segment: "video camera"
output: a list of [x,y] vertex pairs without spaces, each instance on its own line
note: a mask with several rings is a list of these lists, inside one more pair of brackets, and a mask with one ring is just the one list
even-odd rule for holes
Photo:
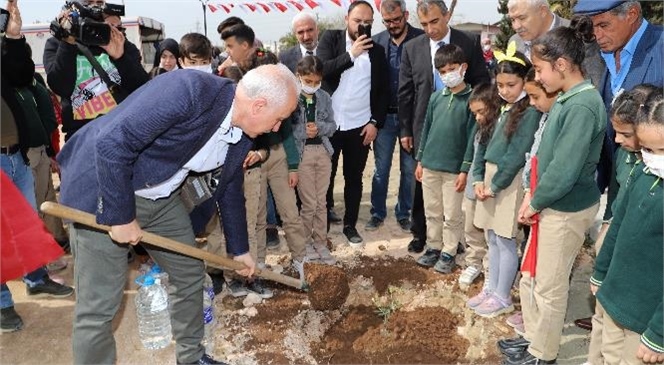
[[66,16],[67,21],[63,23],[61,19],[55,19],[50,26],[50,30],[54,37],[60,40],[72,36],[79,42],[88,46],[93,46],[106,45],[110,42],[111,36],[111,32],[110,25],[104,23],[104,15],[111,16],[125,16],[125,9],[124,5],[110,4],[106,4],[102,7],[96,6],[87,6],[77,1],[67,1],[62,9],[69,12]]

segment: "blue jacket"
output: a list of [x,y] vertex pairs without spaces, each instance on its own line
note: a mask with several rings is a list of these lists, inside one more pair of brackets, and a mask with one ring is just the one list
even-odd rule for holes
[[[662,26],[648,24],[635,50],[629,71],[622,85],[622,89],[629,91],[639,84],[648,83],[660,88],[664,85],[664,43]],[[607,126],[607,131],[598,168],[598,184],[600,191],[604,191],[610,182],[614,156],[616,151],[615,132],[609,119]],[[608,114],[614,97],[611,87],[609,70],[605,67],[598,89],[602,96]]]
[[[372,40],[376,43],[380,45],[384,48],[385,52],[386,60],[389,56],[388,52],[389,44],[390,40],[391,42],[391,37],[390,33],[386,30],[385,30],[372,37]],[[406,36],[402,44],[404,44],[410,40],[424,33],[422,29],[414,27],[409,23],[407,23],[407,31]]]
[[[62,174],[61,199],[62,204],[94,214],[99,224],[116,225],[130,223],[135,217],[135,191],[160,184],[171,177],[201,149],[219,127],[230,109],[234,95],[234,84],[229,80],[201,72],[189,70],[177,70],[163,75],[142,86],[108,114],[94,120],[77,132],[65,145],[58,156]],[[236,255],[248,252],[246,213],[243,190],[242,162],[252,143],[244,136],[239,143],[229,147],[221,178],[215,196],[221,209],[221,219],[229,246],[228,251]],[[193,214],[204,219],[206,214]]]

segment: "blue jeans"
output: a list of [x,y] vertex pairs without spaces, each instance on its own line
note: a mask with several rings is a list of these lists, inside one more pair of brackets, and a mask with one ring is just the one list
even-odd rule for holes
[[[30,168],[25,162],[20,152],[10,155],[0,154],[0,162],[2,170],[9,177],[26,199],[32,208],[36,210],[36,200],[34,188],[34,180],[32,172]],[[27,285],[32,286],[43,283],[43,278],[47,275],[47,271],[43,267],[35,270],[27,274],[23,279]],[[12,297],[8,287],[5,283],[0,286],[0,308],[6,308],[14,305]]]
[[394,154],[395,143],[399,145],[400,153],[400,181],[397,205],[395,207],[395,215],[397,220],[405,219],[410,217],[413,199],[414,179],[414,173],[416,165],[414,158],[401,147],[399,142],[400,126],[397,114],[388,114],[384,126],[379,131],[376,139],[373,144],[375,161],[375,167],[372,181],[371,202],[371,212],[372,216],[381,220],[385,220],[387,213],[386,202],[393,152]]

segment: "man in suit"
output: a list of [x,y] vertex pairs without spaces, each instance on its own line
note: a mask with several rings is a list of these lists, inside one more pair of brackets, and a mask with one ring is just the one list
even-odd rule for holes
[[[398,108],[399,69],[404,46],[407,42],[424,33],[421,29],[415,28],[408,23],[409,14],[404,0],[386,0],[381,3],[380,10],[383,23],[387,29],[373,37],[374,42],[382,46],[385,50],[385,55],[388,65],[389,97],[388,112],[384,126],[378,131],[378,135],[373,145],[374,149],[375,167],[372,181],[371,200],[371,217],[364,228],[369,231],[375,230],[384,223],[387,213],[386,200],[395,143],[399,140],[400,126],[397,112]],[[409,232],[411,224],[410,216],[412,203],[415,163],[414,157],[400,147],[400,177],[398,199],[395,209],[396,219],[402,230]]]
[[385,123],[388,99],[387,68],[383,47],[373,42],[368,34],[360,34],[358,30],[372,24],[374,11],[370,3],[363,0],[357,0],[350,5],[345,21],[347,26],[346,30],[329,30],[324,33],[317,49],[318,56],[324,63],[323,89],[331,94],[335,120],[339,128],[331,139],[334,149],[331,180],[327,195],[328,209],[332,209],[333,203],[332,195],[339,156],[343,151],[344,196],[345,208],[343,233],[352,247],[360,247],[363,240],[357,231],[356,226],[362,193],[362,175],[365,167],[370,145],[375,139],[379,128]]
[[[108,234],[74,223],[70,230],[72,250],[75,256],[76,303],[73,336],[74,364],[116,363],[116,353],[111,322],[120,307],[126,280],[128,243],[134,245],[140,241],[144,230],[193,246],[195,242],[190,218],[180,197],[180,187],[190,171],[203,173],[223,167],[213,197],[219,207],[229,254],[248,267],[239,274],[251,277],[255,265],[249,253],[243,187],[242,165],[252,144],[249,139],[270,130],[277,130],[281,121],[287,118],[296,106],[299,87],[292,73],[284,65],[268,65],[249,71],[235,89],[229,80],[193,70],[178,70],[164,74],[138,90],[110,113],[88,124],[73,136],[58,155],[62,174],[61,203],[94,214],[98,223],[112,226]],[[206,354],[201,342],[203,335],[202,290],[204,278],[204,265],[202,261],[146,245],[151,256],[168,274],[176,290],[171,296],[170,312],[178,364],[220,364]]]
[[[465,75],[465,81],[471,85],[475,85],[485,82],[491,82],[483,57],[479,36],[471,34],[448,27],[451,14],[443,0],[421,0],[417,7],[418,17],[425,33],[408,42],[404,47],[399,74],[398,106],[398,115],[401,125],[400,141],[403,148],[411,154],[418,149],[428,103],[432,92],[444,88],[440,78],[433,65],[433,57],[437,49],[444,44],[449,43],[457,45],[464,50],[468,63],[468,69]],[[413,239],[409,245],[409,252],[421,252],[426,244],[426,226],[421,183],[415,182],[414,198],[412,209],[412,227]]]
[[292,47],[279,53],[279,58],[280,62],[287,66],[294,74],[296,66],[300,59],[308,55],[316,55],[316,49],[318,45],[318,37],[319,33],[315,15],[308,12],[300,12],[292,19],[292,31],[298,41],[298,45]]
[[[560,26],[570,26],[570,21],[560,17],[551,11],[547,0],[510,0],[508,3],[508,14],[512,23],[512,27],[516,33],[510,38],[510,42],[514,41],[517,46],[517,50],[523,53],[530,59],[530,46],[533,40]],[[592,41],[586,43],[586,56],[583,63],[584,72],[594,85],[598,86],[602,71],[604,67],[604,62],[599,55],[599,48],[596,42]]]

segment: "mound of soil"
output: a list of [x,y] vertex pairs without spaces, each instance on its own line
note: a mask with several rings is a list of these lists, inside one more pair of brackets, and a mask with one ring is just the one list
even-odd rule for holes
[[306,281],[309,286],[308,296],[313,309],[321,311],[339,309],[345,302],[350,291],[347,277],[345,271],[339,267],[327,265],[313,264],[307,263],[305,266]]
[[398,286],[406,282],[422,284],[428,284],[445,278],[441,275],[436,273],[432,270],[428,270],[420,266],[411,258],[395,258],[387,256],[378,258],[374,258],[365,256],[359,258],[359,263],[348,269],[348,277],[355,277],[360,275],[372,279],[374,287],[379,294],[384,294],[390,286]]

